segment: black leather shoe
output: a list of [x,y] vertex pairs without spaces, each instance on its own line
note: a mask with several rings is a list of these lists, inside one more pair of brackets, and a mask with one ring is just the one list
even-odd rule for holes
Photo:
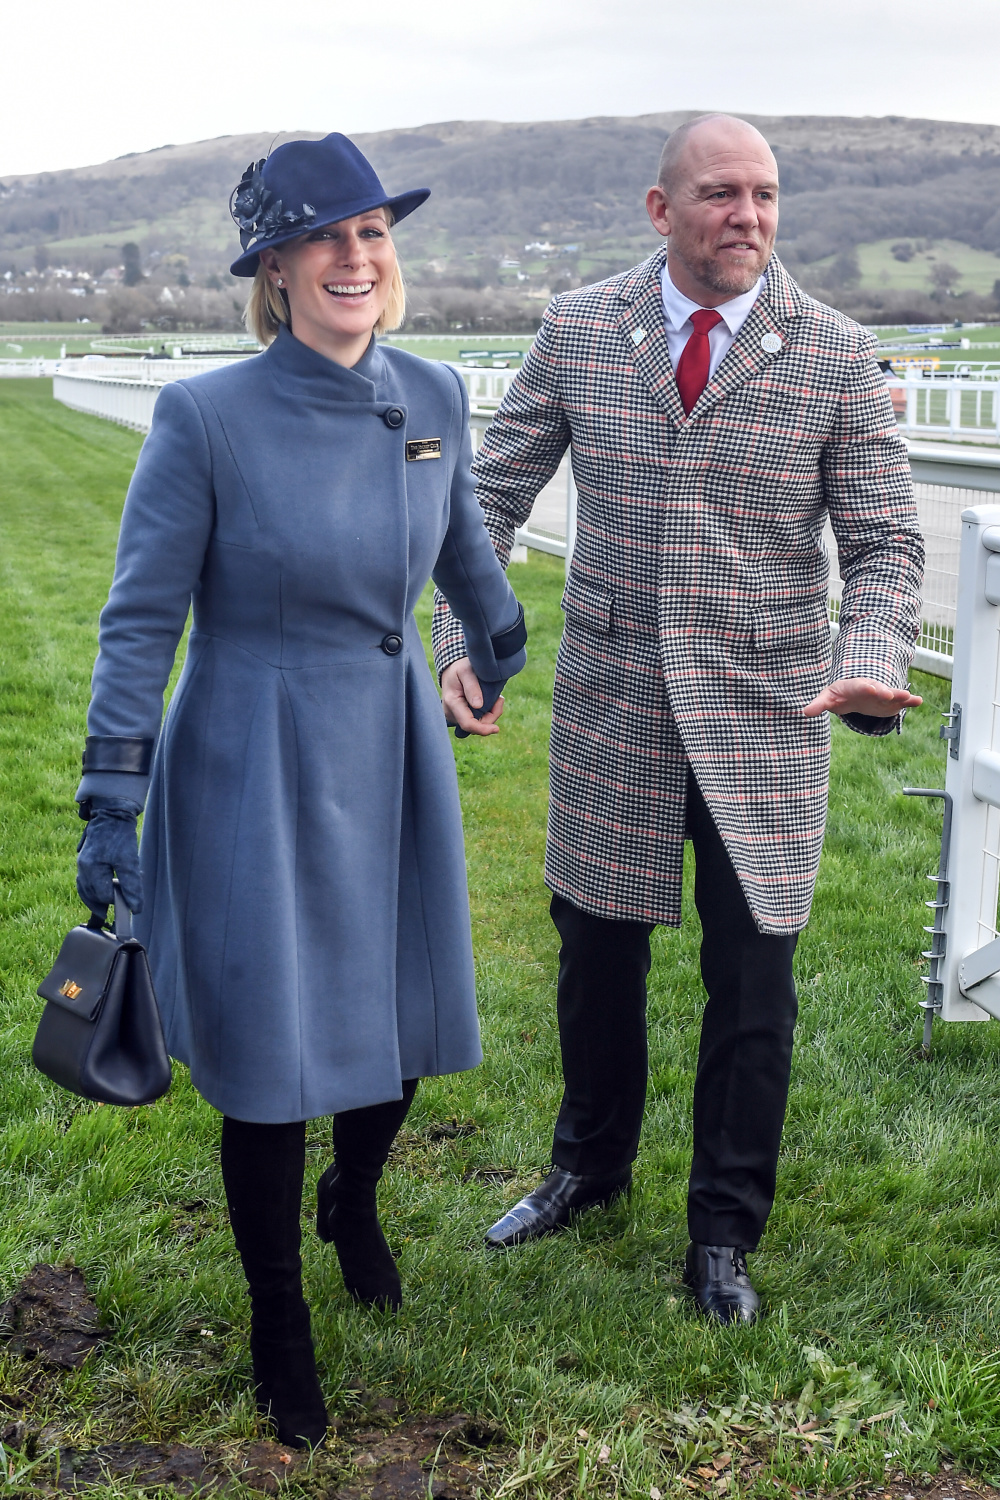
[[759,1298],[749,1278],[744,1251],[740,1247],[690,1244],[686,1255],[684,1283],[693,1294],[699,1308],[705,1316],[723,1323],[741,1322],[750,1324],[758,1320],[759,1312]]
[[594,1207],[607,1207],[631,1188],[631,1171],[612,1175],[575,1175],[555,1166],[538,1188],[523,1198],[499,1221],[486,1232],[485,1242],[490,1248],[507,1249],[566,1228],[577,1214]]

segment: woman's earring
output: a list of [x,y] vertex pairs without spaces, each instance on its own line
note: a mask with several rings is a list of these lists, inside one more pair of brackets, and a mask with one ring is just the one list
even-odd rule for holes
[[279,288],[284,286],[284,282],[282,278],[278,278],[276,284]]

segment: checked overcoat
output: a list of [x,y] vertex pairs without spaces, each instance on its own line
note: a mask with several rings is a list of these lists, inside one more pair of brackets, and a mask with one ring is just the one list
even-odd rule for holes
[[[692,766],[762,932],[795,933],[807,920],[824,833],[830,745],[829,717],[805,718],[801,710],[831,679],[866,676],[893,687],[905,684],[917,630],[923,557],[906,452],[869,336],[858,324],[805,295],[774,257],[754,309],[688,417],[683,410],[669,356],[661,294],[664,249],[645,263],[608,281],[557,296],[476,457],[477,494],[502,561],[568,445],[578,492],[577,536],[563,599],[565,622],[554,686],[546,876],[549,887],[583,910],[606,917],[677,925],[679,921],[687,764]],[[832,652],[826,602],[829,559],[821,537],[828,515],[837,540],[843,587],[839,634]],[[440,601],[435,631],[438,671],[462,654],[462,632]],[[857,719],[851,726],[867,733],[887,733],[895,720]]]
[[[169,1049],[210,1104],[243,1121],[286,1123],[400,1098],[402,1080],[474,1067],[481,1060],[462,827],[454,760],[440,701],[412,611],[432,574],[465,624],[477,673],[493,682],[521,668],[524,652],[497,660],[493,640],[515,624],[519,609],[484,528],[473,488],[467,394],[456,371],[374,342],[356,367],[342,368],[282,330],[264,354],[163,388],[126,500],[113,585],[102,616],[88,727],[91,736],[156,741],[141,847],[145,905],[135,927],[148,950]],[[78,795],[145,795],[145,779],[124,770],[87,770]],[[163,695],[190,607],[193,617],[184,666],[161,729]]]

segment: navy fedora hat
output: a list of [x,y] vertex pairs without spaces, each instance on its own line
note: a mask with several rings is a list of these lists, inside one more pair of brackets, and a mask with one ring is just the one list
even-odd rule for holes
[[232,275],[250,277],[257,272],[260,249],[281,244],[305,233],[382,206],[389,207],[396,221],[408,215],[428,198],[431,190],[421,187],[390,198],[366,157],[348,137],[335,131],[319,141],[296,140],[281,145],[266,158],[250,164],[230,198],[230,212],[239,229],[243,253],[230,265]]

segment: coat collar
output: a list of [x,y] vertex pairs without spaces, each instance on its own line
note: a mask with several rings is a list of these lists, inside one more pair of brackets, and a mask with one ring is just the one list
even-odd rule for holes
[[302,395],[337,401],[370,404],[386,398],[380,392],[386,378],[385,362],[374,337],[358,364],[351,368],[341,366],[296,339],[288,327],[282,326],[276,338],[264,353],[274,376],[283,387]]
[[[732,346],[689,415],[684,414],[668,349],[661,291],[661,273],[666,254],[666,246],[625,276],[618,292],[622,304],[618,323],[626,348],[657,401],[664,407],[676,427],[700,419],[723,397],[753,377],[760,369],[780,358],[789,335],[786,324],[802,312],[802,294],[774,255],[767,266],[767,282]],[[772,352],[761,348],[761,340],[770,332],[781,339],[780,347]]]

